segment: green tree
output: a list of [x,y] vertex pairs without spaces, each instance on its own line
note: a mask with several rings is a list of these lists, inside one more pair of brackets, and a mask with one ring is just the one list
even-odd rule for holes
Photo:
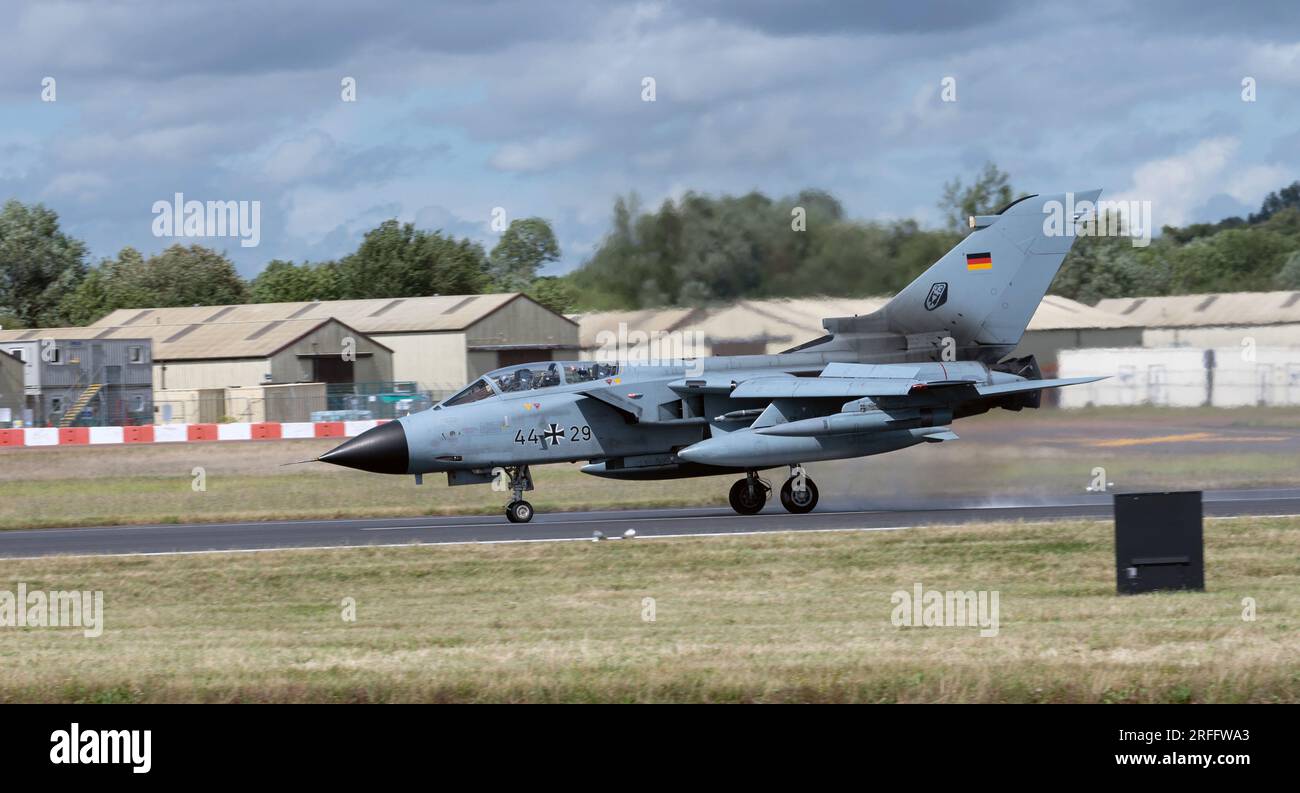
[[204,246],[196,245],[185,247],[178,244],[170,247],[146,260],[143,266],[142,274],[146,288],[154,294],[155,306],[218,305],[249,302],[247,284],[239,275],[232,261],[224,255]]
[[535,280],[538,272],[546,263],[558,260],[560,256],[559,246],[550,224],[538,216],[513,220],[492,250],[489,258],[491,274],[496,288],[505,291],[521,291]]
[[1248,227],[1247,221],[1239,217],[1229,217],[1214,223],[1196,223],[1183,227],[1164,226],[1161,230],[1161,236],[1168,238],[1179,244],[1186,244],[1196,239],[1209,237],[1225,229]]
[[1278,233],[1257,228],[1224,230],[1208,238],[1199,239],[1170,252],[1169,261],[1172,271],[1172,294],[1229,291],[1264,291],[1272,288],[1276,277],[1294,246],[1287,238]]
[[115,259],[103,261],[60,301],[60,311],[69,321],[79,324],[89,323],[116,309],[200,305],[217,305],[248,302],[248,287],[227,257],[206,247],[174,245],[146,260],[132,248],[124,248]]
[[794,206],[801,207],[806,210],[810,222],[818,221],[828,223],[836,223],[844,220],[844,212],[841,202],[827,191],[815,188],[808,188],[801,191],[793,201]]
[[576,309],[578,296],[577,291],[567,277],[543,276],[534,280],[525,291],[530,297],[555,312],[562,314],[573,313]]
[[1172,240],[1161,238],[1145,248],[1134,248],[1129,237],[1081,237],[1076,240],[1051,287],[1053,293],[1091,304],[1106,298],[1168,294],[1173,273],[1168,258],[1178,247]]
[[40,203],[29,206],[10,199],[0,211],[0,311],[11,315],[24,325],[34,327],[62,324],[65,320],[59,309],[60,303],[86,275],[85,248],[83,243],[63,233],[60,229],[57,214]]
[[1272,192],[1264,199],[1259,212],[1250,215],[1249,222],[1253,224],[1264,222],[1276,213],[1284,209],[1300,209],[1300,180],[1278,191]]
[[1291,253],[1282,267],[1275,276],[1274,283],[1275,288],[1282,290],[1300,290],[1300,250]]
[[487,258],[481,245],[467,239],[455,240],[444,236],[438,231],[428,232],[416,229],[412,223],[401,224],[396,219],[385,221],[366,234],[357,251],[339,261],[337,269],[338,295],[343,299],[419,296],[437,294],[479,294],[490,285]]
[[1295,248],[1300,248],[1300,208],[1293,208],[1287,207],[1274,212],[1267,220],[1253,228],[1274,232],[1288,238],[1293,243]]
[[959,177],[945,184],[943,195],[938,205],[944,214],[947,227],[953,231],[968,230],[968,218],[972,215],[985,215],[994,213],[1013,201],[1013,192],[1009,182],[1009,175],[1001,170],[992,162],[986,163],[971,185],[965,187]]
[[118,308],[155,306],[154,295],[145,278],[143,256],[133,248],[128,247],[121,250],[116,259],[105,259],[96,267],[91,269],[74,290],[65,296],[61,303],[61,312],[68,322],[77,325],[89,324]]
[[60,303],[59,314],[69,325],[88,325],[109,313],[114,309],[108,296],[108,285],[107,280],[101,268],[92,268],[73,290],[65,294]]
[[251,301],[259,303],[292,302],[339,299],[339,290],[337,265],[332,262],[313,264],[304,261],[301,265],[278,259],[268,263],[261,273],[249,284]]
[[665,201],[656,212],[641,212],[635,194],[615,199],[612,228],[595,253],[567,278],[576,292],[574,308],[596,310],[717,303],[747,297],[807,296],[820,294],[867,295],[896,291],[944,254],[961,236],[953,232],[925,230],[912,221],[878,223],[847,220],[839,201],[824,191],[808,188],[793,196],[773,199],[755,191],[741,196],[709,196],[690,192],[677,201]]

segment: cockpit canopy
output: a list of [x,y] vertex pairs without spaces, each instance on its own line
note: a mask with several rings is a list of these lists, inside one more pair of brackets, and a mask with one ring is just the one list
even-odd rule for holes
[[617,375],[620,366],[616,363],[606,363],[595,361],[545,361],[502,368],[490,372],[452,397],[443,402],[441,406],[448,407],[471,403],[496,396],[611,378]]

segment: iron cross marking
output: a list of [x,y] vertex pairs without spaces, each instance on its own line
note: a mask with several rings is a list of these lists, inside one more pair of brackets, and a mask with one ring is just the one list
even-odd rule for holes
[[543,437],[547,440],[548,445],[553,445],[566,437],[563,428],[551,422],[547,431],[543,433]]

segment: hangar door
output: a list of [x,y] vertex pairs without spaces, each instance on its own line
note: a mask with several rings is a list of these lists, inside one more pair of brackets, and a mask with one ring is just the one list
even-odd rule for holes
[[312,378],[314,382],[335,383],[351,383],[355,382],[354,373],[354,361],[344,359],[340,356],[324,356],[312,358]]
[[497,369],[516,365],[544,361],[549,361],[553,359],[553,351],[549,350],[498,350],[497,355]]
[[203,423],[218,423],[226,416],[226,396],[225,389],[218,388],[216,389],[199,389],[198,394],[199,411],[198,422]]

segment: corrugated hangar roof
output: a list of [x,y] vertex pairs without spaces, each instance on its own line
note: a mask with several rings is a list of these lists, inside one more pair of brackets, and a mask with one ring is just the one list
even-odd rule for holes
[[[693,330],[703,332],[710,342],[773,340],[799,344],[825,334],[821,319],[829,317],[845,317],[872,313],[889,301],[887,297],[869,298],[804,298],[761,300],[741,300],[731,305],[696,309],[672,308],[668,309],[593,313],[574,316],[580,325],[581,346],[585,349],[597,348],[597,334],[604,330],[615,330],[620,322],[626,322],[630,330],[653,331]],[[1028,328],[1032,331],[1134,327],[1136,323],[1067,298],[1049,295],[1045,297],[1031,319]]]
[[99,326],[6,331],[0,332],[0,342],[46,338],[75,339],[147,340],[151,342],[151,357],[157,361],[247,358],[265,357],[271,355],[320,327],[339,320],[332,318],[304,319],[172,324],[154,323],[119,326]]
[[[99,337],[107,329],[88,327],[63,327],[58,328],[14,329],[0,331],[0,343],[16,341],[36,341],[46,338],[51,338],[61,340],[86,340]],[[150,341],[152,337],[144,333],[127,334],[113,337],[119,340],[127,340]]]
[[321,301],[115,310],[95,323],[93,327],[121,326],[125,328],[155,325],[200,324],[283,320],[323,320],[332,316],[363,333],[450,331],[464,329],[518,297],[520,293],[436,296],[329,301]]
[[707,309],[697,308],[666,308],[622,311],[594,312],[568,315],[569,319],[579,325],[580,347],[591,349],[600,346],[596,336],[601,332],[607,330],[616,333],[620,323],[625,323],[629,331],[641,330],[673,331],[687,325],[697,317],[707,313]]
[[1272,292],[1244,292],[1135,298],[1116,298],[1099,301],[1098,308],[1118,316],[1130,325],[1145,327],[1231,326],[1300,323],[1300,291],[1276,291]]
[[1119,328],[1134,327],[1135,323],[1104,309],[1099,306],[1093,307],[1068,298],[1054,295],[1046,295],[1028,324],[1028,330],[1034,331]]

